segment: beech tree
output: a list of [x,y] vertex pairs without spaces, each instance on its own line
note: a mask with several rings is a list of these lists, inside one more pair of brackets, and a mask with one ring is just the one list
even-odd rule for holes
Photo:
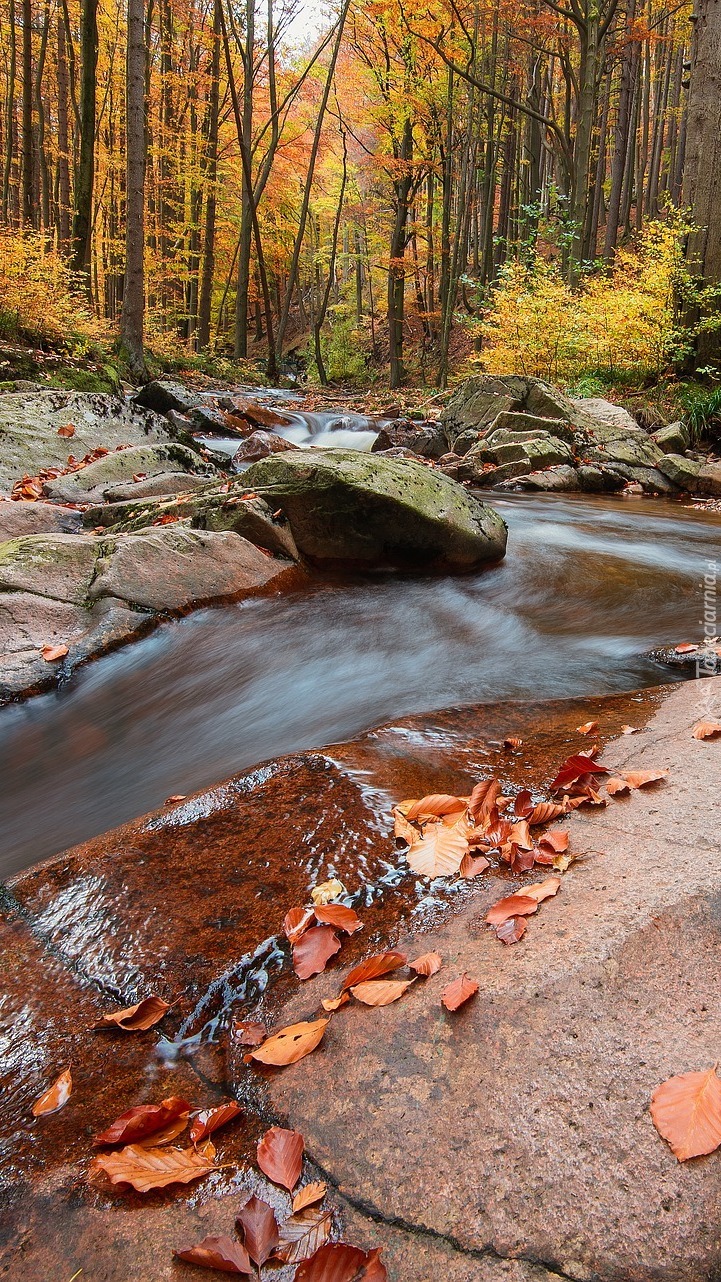
[[[684,190],[684,203],[690,207],[696,228],[689,237],[687,255],[690,268],[707,288],[721,287],[721,0],[696,0],[692,21],[694,32],[691,59],[691,69]],[[706,311],[710,326],[701,330],[698,341],[699,359],[718,359],[721,354],[721,308],[717,294]]]

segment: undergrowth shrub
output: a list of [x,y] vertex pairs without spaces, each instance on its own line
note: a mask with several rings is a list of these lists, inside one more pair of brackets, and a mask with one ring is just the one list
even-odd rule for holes
[[70,351],[103,341],[107,336],[103,326],[94,315],[81,288],[78,278],[55,250],[47,248],[44,238],[39,234],[0,229],[0,338],[9,341],[27,342],[40,347],[48,345]]

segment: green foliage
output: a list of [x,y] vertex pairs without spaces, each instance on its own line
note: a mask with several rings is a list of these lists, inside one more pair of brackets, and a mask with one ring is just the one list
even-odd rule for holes
[[721,438],[721,384],[711,388],[690,384],[686,384],[682,397],[685,413],[685,420],[689,430],[692,444],[696,446],[703,438],[710,438],[714,440]]
[[[370,350],[369,338],[364,329],[358,326],[354,312],[348,304],[341,303],[329,309],[326,326],[321,334],[321,351],[329,382],[356,383],[367,379]],[[315,360],[314,346],[312,338],[308,342],[306,352],[307,365],[311,378],[317,379],[318,373]]]

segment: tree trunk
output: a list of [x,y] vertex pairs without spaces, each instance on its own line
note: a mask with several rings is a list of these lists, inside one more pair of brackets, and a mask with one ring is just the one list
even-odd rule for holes
[[69,155],[69,119],[68,114],[69,100],[65,26],[62,14],[59,13],[57,19],[57,69],[58,91],[58,148],[57,171],[57,223],[58,245],[60,253],[64,255],[68,253],[70,241],[70,178]]
[[90,274],[93,213],[93,193],[95,166],[96,95],[98,44],[97,9],[98,0],[83,0],[81,24],[81,82],[80,105],[80,141],[78,165],[75,179],[72,265],[74,270],[85,274],[88,294],[92,295]]
[[122,351],[132,374],[140,380],[146,378],[143,337],[144,315],[144,202],[146,147],[146,48],[144,24],[145,11],[144,0],[127,0],[126,109],[126,254],[121,329]]
[[[683,202],[691,207],[693,218],[698,230],[688,237],[687,258],[690,269],[707,287],[721,284],[721,149],[718,144],[721,131],[721,0],[696,0],[693,17],[694,32],[692,49]],[[709,328],[700,332],[697,348],[700,360],[718,360],[721,353],[721,328]],[[717,300],[711,306],[712,317],[718,321],[721,309]]]
[[198,314],[197,347],[201,349],[209,345],[212,294],[215,260],[215,232],[219,113],[220,29],[220,0],[215,0],[214,9],[212,58],[205,179],[206,190],[203,257]]
[[22,94],[22,221],[31,228],[35,222],[35,206],[33,188],[33,86],[32,63],[32,13],[31,0],[22,0],[23,33],[22,50],[23,81]]

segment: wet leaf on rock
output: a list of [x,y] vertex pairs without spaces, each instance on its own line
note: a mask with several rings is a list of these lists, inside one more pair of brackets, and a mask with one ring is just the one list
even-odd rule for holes
[[297,1214],[308,1207],[312,1206],[321,1201],[325,1197],[327,1190],[326,1182],[320,1181],[310,1183],[302,1188],[295,1196],[293,1200],[292,1207],[293,1213]]
[[302,1168],[304,1142],[302,1133],[274,1126],[269,1129],[257,1143],[257,1160],[259,1168],[271,1181],[286,1188],[291,1192],[299,1180]]
[[365,1005],[377,1007],[389,1005],[401,997],[414,981],[414,979],[406,980],[381,979],[363,982],[352,987],[351,991],[356,999]]
[[542,802],[534,806],[526,817],[530,826],[540,825],[558,818],[566,813],[566,808],[562,803],[546,802]]
[[198,1266],[234,1274],[252,1275],[254,1271],[251,1261],[244,1247],[226,1235],[207,1237],[197,1245],[174,1252],[176,1258]]
[[43,659],[47,662],[54,662],[66,656],[69,652],[68,646],[63,644],[51,645],[42,646],[41,652]]
[[260,1268],[276,1249],[280,1240],[278,1226],[273,1209],[265,1202],[253,1194],[239,1212],[236,1219],[236,1227],[243,1237],[245,1247],[251,1258]]
[[284,1028],[270,1037],[258,1048],[250,1052],[248,1058],[267,1065],[282,1067],[295,1063],[313,1051],[321,1041],[329,1020],[322,1018],[311,1022],[300,1022]]
[[117,1152],[97,1156],[92,1161],[89,1173],[91,1179],[103,1174],[114,1184],[129,1184],[141,1194],[157,1188],[163,1188],[175,1183],[187,1183],[206,1175],[216,1168],[213,1159],[215,1153],[204,1153],[195,1148],[184,1149],[170,1148],[148,1148],[131,1144]]
[[577,728],[577,732],[583,735],[595,734],[599,728],[599,724],[597,720],[592,720],[578,727]]
[[468,853],[463,856],[459,871],[460,876],[466,879],[472,879],[487,870],[490,866],[489,860],[481,856],[474,857]]
[[231,1100],[213,1108],[201,1111],[194,1120],[189,1133],[189,1138],[193,1144],[198,1144],[219,1129],[235,1118],[242,1112],[238,1102]]
[[548,898],[556,895],[561,885],[561,879],[557,877],[549,877],[542,882],[523,887],[522,895],[532,899],[539,904]]
[[267,1030],[263,1024],[257,1021],[235,1021],[232,1028],[232,1034],[233,1040],[243,1045],[250,1046],[259,1046],[264,1042],[267,1037]]
[[192,1106],[183,1097],[171,1096],[163,1100],[160,1104],[136,1106],[119,1115],[111,1125],[96,1136],[93,1141],[95,1145],[132,1144],[143,1138],[156,1132],[162,1131],[170,1124],[184,1117],[186,1122]]
[[533,812],[534,808],[530,791],[526,789],[522,789],[517,795],[514,800],[513,807],[514,814],[519,818],[528,819]]
[[332,905],[320,906],[315,909],[315,915],[318,922],[329,925],[349,935],[363,929],[363,924],[353,909],[342,905]]
[[291,908],[286,914],[283,923],[284,934],[291,944],[296,944],[312,923],[315,915],[313,908],[305,908],[296,906]]
[[394,835],[397,840],[403,841],[410,845],[414,845],[419,839],[419,834],[416,828],[409,822],[398,808],[395,808],[393,812],[394,816]]
[[71,438],[75,435],[76,427],[72,424],[67,424],[65,425],[61,425],[57,430],[57,436],[64,438]]
[[113,1011],[103,1015],[95,1028],[100,1029],[116,1027],[126,1031],[144,1031],[152,1027],[159,1022],[170,1008],[170,1004],[157,996],[150,996],[133,1006]]
[[365,981],[378,978],[406,964],[407,960],[406,954],[394,950],[372,956],[360,963],[350,971],[343,982],[342,990],[346,990]]
[[568,847],[570,834],[566,829],[550,829],[539,838],[539,845],[548,847],[556,853],[562,853],[566,851]]
[[443,817],[457,812],[461,813],[465,811],[467,804],[465,800],[449,794],[431,794],[411,803],[409,809],[405,810],[406,803],[402,803],[402,811],[409,822],[418,821],[420,816],[428,816]]
[[381,1252],[377,1249],[367,1252],[343,1243],[328,1243],[323,1246],[309,1259],[300,1264],[296,1272],[294,1282],[387,1282],[387,1272],[379,1257]]
[[448,876],[458,872],[468,845],[466,837],[460,832],[441,823],[429,823],[426,827],[422,838],[410,848],[406,856],[410,867],[416,872],[431,879],[441,876]]
[[413,961],[408,963],[410,969],[414,970],[418,975],[429,977],[437,973],[440,969],[442,965],[442,958],[438,953],[433,951],[422,955]]
[[500,925],[496,927],[495,933],[498,939],[505,944],[512,944],[519,941],[526,932],[527,923],[524,917],[510,917]]
[[485,920],[489,925],[498,926],[510,918],[516,916],[526,916],[535,913],[538,908],[538,901],[522,892],[505,897],[492,906],[488,912]]
[[699,740],[703,740],[716,737],[721,735],[721,721],[706,720],[698,723],[693,730],[693,737]]
[[317,907],[332,902],[347,893],[346,888],[340,880],[334,878],[313,888],[310,895],[313,905]]
[[309,1258],[328,1240],[332,1227],[332,1212],[315,1209],[291,1217],[280,1229],[280,1243],[274,1254],[274,1258],[279,1259],[288,1264],[296,1264]]
[[441,995],[441,1001],[443,1006],[450,1011],[456,1010],[478,992],[479,984],[465,973],[445,987]]
[[678,1160],[683,1161],[712,1152],[721,1145],[721,1082],[714,1066],[704,1072],[692,1072],[672,1077],[657,1087],[652,1097],[650,1107],[651,1117],[659,1133],[669,1144]]
[[468,807],[476,827],[483,828],[496,821],[498,816],[497,801],[500,794],[500,784],[496,778],[479,781],[472,790],[469,800]]
[[32,1106],[32,1114],[36,1117],[46,1116],[58,1111],[67,1103],[72,1091],[72,1077],[70,1068],[62,1071],[49,1088],[36,1099]]
[[560,768],[556,777],[550,785],[551,794],[564,790],[587,774],[608,774],[607,768],[599,764],[595,759],[595,755],[598,750],[595,746],[586,753],[580,753],[569,756]]
[[323,972],[329,959],[341,949],[340,940],[331,926],[324,925],[308,929],[293,947],[293,964],[295,972],[302,981]]
[[321,1004],[326,1012],[335,1012],[350,1001],[350,997],[348,991],[344,991],[334,998],[323,999]]

